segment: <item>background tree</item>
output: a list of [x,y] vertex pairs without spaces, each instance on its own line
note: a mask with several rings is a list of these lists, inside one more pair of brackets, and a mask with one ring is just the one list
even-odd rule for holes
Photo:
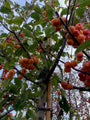
[[48,0],[42,1],[44,0],[32,0],[31,3],[26,2],[25,6],[21,6],[9,0],[2,0],[0,6],[0,23],[1,27],[0,42],[0,66],[1,72],[0,70],[1,75],[0,84],[0,119],[6,120],[13,119],[17,120],[20,119],[32,119],[30,120],[38,119],[36,120],[64,119],[66,114],[68,114],[70,119],[89,119],[89,106],[90,100],[89,96],[90,88],[90,55],[89,51],[90,45],[90,34],[89,27],[90,29],[89,17],[88,13],[90,9],[90,1],[88,0],[82,1],[84,0],[65,0],[66,7],[61,6],[58,0],[51,0],[53,1]]

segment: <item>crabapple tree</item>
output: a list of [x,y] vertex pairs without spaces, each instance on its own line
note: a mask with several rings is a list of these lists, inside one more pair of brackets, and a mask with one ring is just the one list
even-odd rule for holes
[[3,120],[39,120],[53,120],[70,119],[87,120],[90,118],[89,113],[90,97],[89,99],[90,91],[90,15],[90,0],[65,0],[63,5],[57,0],[33,0],[30,2],[26,2],[24,6],[21,6],[11,0],[0,0],[0,119]]

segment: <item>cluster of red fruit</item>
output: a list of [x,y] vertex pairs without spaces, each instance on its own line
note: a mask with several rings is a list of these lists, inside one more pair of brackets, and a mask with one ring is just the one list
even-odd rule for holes
[[61,95],[61,91],[56,92],[59,94],[57,95]]
[[62,81],[61,84],[62,87],[66,90],[72,90],[73,88],[73,86],[70,82],[68,85],[66,81]]
[[2,78],[4,79],[2,80],[7,79],[6,75],[8,71],[8,70],[4,68],[3,70],[3,74],[4,73]]
[[83,59],[83,53],[82,52],[78,52],[76,55],[77,62],[78,61],[80,61],[80,63]]
[[16,49],[20,48],[20,45],[16,43],[15,45],[14,43],[14,48],[16,48]]
[[[44,20],[47,22],[49,22],[50,21],[48,17],[47,16],[47,12],[45,11],[43,11],[43,16],[44,14],[45,18]],[[54,5],[55,4],[51,3],[51,6],[54,7]]]
[[[7,37],[7,39],[6,39],[8,43],[14,43],[14,48],[18,49],[18,48],[20,48],[20,46],[16,38],[13,39],[12,37],[9,36],[9,37]],[[17,36],[24,38],[24,33],[21,33],[21,34],[17,33]],[[14,43],[14,41],[13,40],[15,39],[17,41]],[[21,42],[22,42],[22,41]],[[17,43],[16,43],[17,42]]]
[[[15,73],[15,70],[14,69],[11,69],[9,70],[9,73],[8,70],[6,69],[4,67],[3,72],[4,73],[2,79],[4,80],[4,79],[7,79],[8,78],[8,79],[12,79]],[[7,74],[8,73],[8,74]]]
[[19,79],[22,79],[24,77],[22,76],[27,72],[26,68],[22,68],[21,72],[23,75],[20,74],[18,76]]
[[10,69],[8,75],[7,73],[7,78],[12,79],[15,73],[15,70],[14,69]]
[[[80,72],[78,75],[79,76],[79,80],[84,82],[85,86],[89,86],[90,88],[90,75]],[[87,61],[83,63],[83,66],[81,70],[86,72],[90,73],[90,61]]]
[[[79,76],[79,80],[84,82],[85,86],[89,86],[90,88],[90,75],[80,72],[78,75]],[[71,72],[71,67],[76,67],[77,65],[77,61],[74,60],[70,62],[65,62],[64,65],[65,69],[64,67],[64,72]],[[90,61],[87,61],[83,63],[83,66],[81,70],[82,71],[90,73]],[[77,58],[80,62],[82,59],[82,55],[81,57],[77,57]],[[79,54],[82,52],[77,53]]]
[[[55,18],[51,20],[51,21],[52,26],[54,26],[56,30],[56,31],[60,31],[62,29],[62,25],[63,25],[60,19],[59,18]],[[66,24],[66,18],[64,17],[62,17],[62,19]]]
[[13,38],[11,37],[7,37],[7,39],[6,39],[8,43],[13,43]]
[[35,68],[33,64],[35,63],[36,64],[40,63],[39,62],[39,60],[37,56],[31,55],[31,58],[30,59],[26,58],[23,58],[19,60],[19,62],[22,68],[27,68],[25,69],[34,70]]
[[[39,53],[42,51],[41,47],[39,46],[41,45],[38,45],[37,50]],[[45,49],[47,48],[43,46],[43,49]]]
[[[14,48],[18,49],[19,47],[20,49],[20,45],[17,40],[15,37],[15,39],[17,42],[17,43],[14,44]],[[18,36],[22,38],[24,38],[25,34],[24,36],[24,33],[19,33],[21,34],[17,33],[17,37]],[[21,42],[23,41],[22,39]]]
[[47,22],[49,22],[49,18],[47,16],[47,12],[45,11],[43,11],[43,16],[44,14],[45,18],[44,20]]
[[[74,26],[69,26],[69,29],[74,37],[76,38],[79,44],[81,44],[87,40],[90,39],[90,31],[88,29],[84,29],[83,25],[80,23],[78,23]],[[74,42],[74,41],[68,32],[66,35],[67,40],[68,38],[67,43],[69,45],[71,45],[75,48],[79,47],[78,46],[76,42]]]
[[4,65],[5,64],[1,64],[0,67],[0,69],[2,69]]
[[[7,37],[7,42],[9,43],[13,43],[13,38],[11,37]],[[20,49],[20,45],[16,43],[14,44],[14,48],[18,49],[19,47]]]
[[64,72],[71,72],[71,67],[76,67],[77,65],[77,61],[74,60],[70,62],[65,62],[64,65],[65,69],[64,67]]
[[35,69],[34,64],[34,63],[37,64],[39,63],[39,60],[37,56],[32,55],[30,56],[31,58],[30,59],[26,58],[23,58],[19,60],[19,62],[22,68],[21,72],[23,75],[20,74],[18,76],[19,79],[22,79],[24,77],[22,76],[27,72],[27,68],[29,70],[34,70]]
[[10,120],[10,118],[12,115],[12,113],[9,113],[8,115],[8,119],[6,120]]

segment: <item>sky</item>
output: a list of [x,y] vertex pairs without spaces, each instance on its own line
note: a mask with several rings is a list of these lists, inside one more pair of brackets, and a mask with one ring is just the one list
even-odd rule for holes
[[[26,2],[31,3],[32,0],[11,0],[14,2],[18,2],[17,3],[22,6],[25,5],[25,2],[28,1]],[[62,7],[63,6],[65,5],[64,2],[66,0],[59,0],[59,1]]]
[[29,3],[31,3],[32,0],[14,0],[12,1],[18,3],[18,4],[23,6],[23,4],[24,6],[26,1]]

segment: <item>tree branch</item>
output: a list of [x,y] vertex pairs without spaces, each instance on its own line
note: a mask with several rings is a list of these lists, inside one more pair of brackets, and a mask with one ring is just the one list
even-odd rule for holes
[[52,67],[49,71],[48,74],[47,73],[45,80],[44,78],[44,82],[46,82],[47,83],[52,75],[55,69],[58,64],[60,58],[62,54],[66,44],[67,39],[64,37],[64,41],[60,50],[58,53],[58,54],[53,66]]
[[[39,82],[36,82],[32,80],[23,74],[14,66],[12,66],[13,68],[17,70],[17,72],[19,72],[23,77],[29,81],[30,81],[35,84],[37,85],[41,85],[40,84]],[[8,62],[10,63],[11,61],[10,60],[5,54],[3,50],[0,50],[2,53],[4,58],[5,57],[7,61]]]
[[8,112],[1,116],[0,117],[1,120],[7,115],[9,115],[7,114],[14,110],[15,109],[12,109],[8,111]]
[[79,87],[73,86],[73,89],[76,89],[82,91],[86,91],[90,92],[90,88],[88,89],[87,89],[84,87]]
[[32,80],[25,75],[20,72],[15,66],[12,67],[16,70],[17,70],[18,73],[22,75],[25,79],[37,85],[41,85],[40,84],[39,82],[36,82]]
[[[62,19],[61,17],[59,18],[59,15],[57,11],[55,12],[57,16],[60,20],[65,27],[68,32],[74,41],[75,42],[76,42],[78,46],[80,45],[77,40],[71,32],[68,27]],[[88,57],[89,60],[90,58],[90,57],[85,51],[81,51]]]

